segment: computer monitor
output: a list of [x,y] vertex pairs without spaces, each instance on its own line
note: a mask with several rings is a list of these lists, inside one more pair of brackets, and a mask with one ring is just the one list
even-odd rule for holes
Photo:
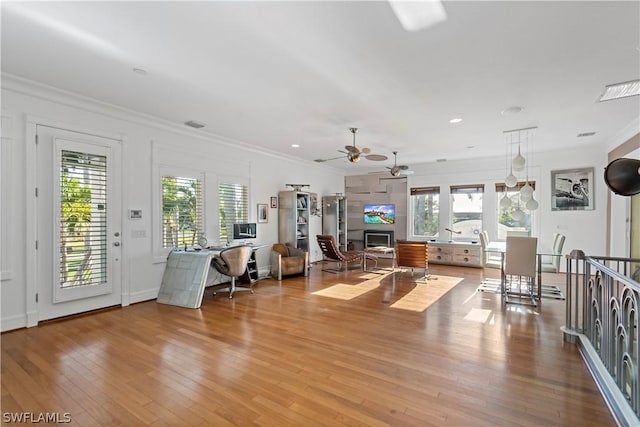
[[256,229],[256,223],[234,223],[233,226],[233,240],[254,239],[257,237]]

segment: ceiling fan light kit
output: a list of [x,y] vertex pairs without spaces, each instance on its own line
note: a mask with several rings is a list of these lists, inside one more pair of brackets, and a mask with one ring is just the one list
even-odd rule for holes
[[[354,163],[359,162],[362,154],[365,159],[373,161],[382,161],[387,160],[388,157],[380,154],[370,154],[371,150],[365,147],[360,150],[356,145],[355,136],[358,131],[358,128],[348,128],[353,135],[353,144],[344,147],[346,151],[338,150],[338,152],[346,154],[346,158],[350,163]],[[334,160],[344,158],[344,155],[339,157],[332,158],[326,159],[316,159],[313,161],[320,163],[325,162],[330,160]]]

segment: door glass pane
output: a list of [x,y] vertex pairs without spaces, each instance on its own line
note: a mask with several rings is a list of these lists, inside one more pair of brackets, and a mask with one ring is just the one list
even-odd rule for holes
[[63,150],[61,154],[60,183],[60,254],[59,273],[61,288],[96,285],[106,282],[107,264],[107,169],[106,156]]

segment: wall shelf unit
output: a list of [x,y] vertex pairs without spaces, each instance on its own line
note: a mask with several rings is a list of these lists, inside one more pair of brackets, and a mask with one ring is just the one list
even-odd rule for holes
[[280,243],[285,243],[305,251],[309,251],[310,194],[306,192],[294,191],[282,191],[278,193],[279,198],[278,209],[278,231]]
[[337,195],[333,196],[324,196],[322,199],[322,218],[323,224],[322,229],[322,233],[326,235],[333,235],[341,251],[346,251],[348,242],[346,233],[347,231],[347,200],[344,196]]

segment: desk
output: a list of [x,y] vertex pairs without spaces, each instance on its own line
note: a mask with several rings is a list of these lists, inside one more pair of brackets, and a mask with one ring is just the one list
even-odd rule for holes
[[[190,308],[200,308],[205,288],[208,284],[209,270],[213,269],[211,262],[225,247],[216,247],[197,251],[193,250],[174,250],[169,253],[157,299],[158,303],[173,305]],[[248,264],[247,269],[240,279],[243,283],[253,284],[258,278],[258,271],[255,256],[255,250],[269,246],[267,245],[252,246],[252,257]]]

